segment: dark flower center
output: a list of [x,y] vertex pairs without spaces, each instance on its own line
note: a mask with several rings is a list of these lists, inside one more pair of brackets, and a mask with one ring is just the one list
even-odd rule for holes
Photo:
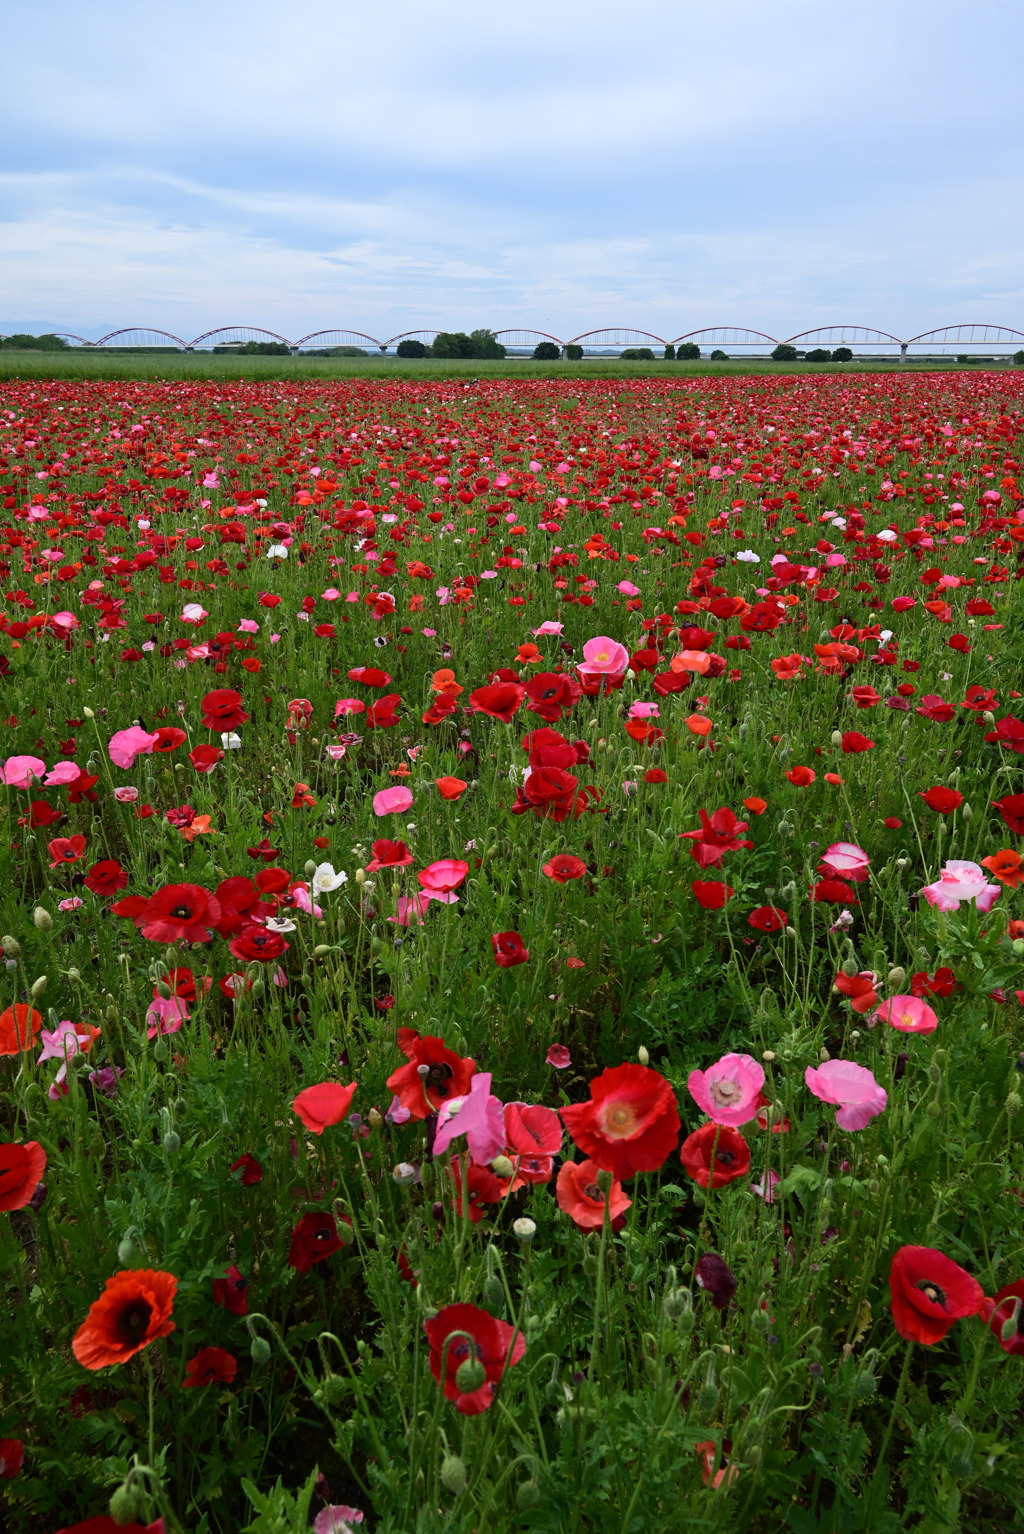
[[919,1281],[916,1286],[930,1302],[945,1309],[947,1304],[945,1292],[936,1284],[930,1281]]
[[192,918],[192,912],[190,908],[184,905],[180,905],[173,908],[170,914],[176,919],[186,921]]
[[585,1196],[589,1199],[596,1201],[603,1201],[603,1196],[599,1188],[595,1182],[586,1186],[584,1190]]
[[716,1160],[728,1169],[734,1164],[735,1156],[733,1152],[726,1150],[719,1150],[716,1155]]
[[117,1330],[122,1340],[128,1343],[135,1343],[146,1335],[152,1315],[152,1307],[144,1300],[138,1299],[131,1302],[120,1312],[117,1322]]
[[431,1065],[426,1077],[427,1088],[435,1093],[440,1097],[446,1097],[448,1090],[448,1084],[453,1076],[453,1069],[444,1062]]

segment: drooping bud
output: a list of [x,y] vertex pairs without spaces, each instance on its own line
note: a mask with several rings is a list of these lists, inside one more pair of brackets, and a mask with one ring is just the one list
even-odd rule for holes
[[[468,1483],[466,1467],[462,1459],[457,1455],[450,1453],[443,1458],[440,1474],[442,1483],[448,1491],[457,1496],[464,1492]],[[460,1367],[459,1374],[466,1366],[465,1364]],[[478,1365],[483,1373],[483,1365]]]

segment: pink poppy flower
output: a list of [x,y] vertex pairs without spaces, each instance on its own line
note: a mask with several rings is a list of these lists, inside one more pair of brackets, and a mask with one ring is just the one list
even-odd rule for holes
[[764,1068],[752,1057],[745,1054],[728,1053],[705,1071],[696,1070],[690,1073],[687,1084],[690,1094],[704,1113],[717,1123],[736,1128],[755,1118],[759,1105],[759,1097],[764,1081]]
[[932,884],[922,888],[921,893],[930,905],[942,911],[957,910],[962,903],[975,902],[979,911],[988,912],[1001,892],[999,884],[988,884],[983,870],[977,863],[961,860],[949,860],[941,871],[939,879]]
[[759,1197],[767,1204],[772,1204],[774,1200],[774,1191],[776,1184],[781,1180],[778,1174],[769,1168],[760,1181],[751,1183],[751,1189],[754,1194]]
[[362,1523],[364,1518],[363,1511],[347,1505],[329,1504],[318,1513],[313,1522],[314,1534],[352,1534],[352,1525]]
[[374,813],[379,817],[391,814],[404,813],[413,805],[413,794],[409,789],[403,786],[393,786],[377,791],[372,800]]
[[893,1027],[900,1031],[916,1033],[932,1033],[937,1029],[938,1019],[936,1012],[920,998],[910,995],[896,995],[886,1000],[878,1007],[873,1015],[874,1020],[887,1021]]
[[867,879],[870,862],[868,854],[857,845],[847,842],[837,842],[828,847],[822,856],[818,871],[833,875],[837,878],[861,882]]
[[355,698],[344,698],[336,701],[334,712],[334,717],[358,713],[365,711],[366,706],[364,702]]
[[473,1160],[478,1166],[485,1166],[504,1150],[506,1138],[503,1106],[499,1099],[490,1094],[491,1073],[477,1073],[472,1080],[468,1095],[445,1101],[439,1112],[433,1150],[435,1156],[446,1150],[454,1139],[464,1134]]
[[805,1071],[805,1081],[810,1091],[822,1101],[838,1107],[836,1122],[839,1128],[854,1131],[863,1130],[871,1120],[886,1108],[887,1095],[870,1070],[850,1061],[838,1059],[827,1061],[817,1067],[808,1067]]
[[589,677],[612,676],[624,675],[629,663],[629,653],[625,646],[618,642],[605,636],[598,636],[586,642],[583,648],[583,660],[577,669]]
[[188,1008],[183,1000],[176,995],[168,998],[156,997],[151,1000],[147,1008],[145,1016],[148,1038],[152,1039],[160,1035],[170,1034],[179,1031],[183,1021],[189,1018],[190,1014]]
[[561,634],[564,627],[563,623],[550,620],[545,620],[539,627],[531,631],[534,637],[545,636],[557,636]]
[[4,781],[8,786],[20,789],[29,789],[35,779],[41,779],[46,770],[46,763],[33,755],[9,756],[0,772]]
[[409,897],[403,896],[398,897],[396,908],[396,915],[387,918],[389,923],[407,926],[413,923],[421,927],[424,923],[424,912],[429,906],[432,896],[426,892],[421,891]]
[[549,1049],[546,1056],[546,1061],[552,1068],[560,1070],[568,1067],[571,1063],[570,1051],[563,1045],[555,1043]]
[[139,789],[129,786],[123,786],[115,789],[114,794],[115,800],[120,803],[136,803],[139,797]]
[[127,729],[114,733],[108,744],[108,753],[113,764],[123,769],[130,769],[139,754],[151,754],[159,737],[133,725]]
[[60,786],[75,782],[80,775],[81,769],[74,761],[60,761],[50,770],[45,779],[45,786]]
[[628,715],[629,719],[640,719],[644,720],[659,717],[659,708],[657,704],[650,702],[636,701],[630,707]]
[[456,903],[458,898],[454,891],[464,880],[469,871],[469,864],[461,860],[443,859],[433,863],[417,873],[417,879],[427,897],[445,903]]

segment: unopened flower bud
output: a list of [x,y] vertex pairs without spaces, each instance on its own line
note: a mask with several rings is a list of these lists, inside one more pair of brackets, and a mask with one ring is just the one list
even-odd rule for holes
[[127,1481],[114,1491],[109,1502],[110,1518],[120,1527],[130,1524],[138,1524],[143,1517],[147,1517],[149,1511],[148,1500],[142,1488],[136,1484],[131,1484]]
[[180,1150],[181,1144],[180,1137],[175,1131],[171,1130],[163,1138],[163,1148],[166,1153],[170,1155],[175,1155]]
[[134,1238],[134,1230],[129,1230],[118,1244],[117,1251],[118,1261],[122,1267],[127,1267],[135,1255],[136,1250]]
[[640,1045],[637,1052],[638,1062],[646,1068],[649,1064],[649,1052],[645,1046]]
[[47,987],[47,975],[40,975],[33,983],[31,987],[30,994],[33,1001],[38,1000],[45,994]]
[[843,735],[841,731],[835,729],[830,736],[832,745],[838,747],[842,745]]
[[358,885],[362,885],[366,882],[367,876],[365,868],[360,868],[355,871],[354,878],[355,881]]
[[823,1045],[819,1051],[819,1057],[822,1063],[828,1062],[831,1058],[828,1050]]
[[13,959],[17,959],[21,953],[21,947],[18,941],[12,935],[6,934],[0,938],[0,946],[5,957]]
[[392,1177],[395,1183],[401,1187],[411,1187],[419,1180],[420,1175],[417,1166],[406,1162],[400,1162],[393,1168]]
[[906,980],[906,970],[901,966],[895,966],[888,972],[887,979],[887,985],[899,994]]
[[304,865],[304,872],[307,878],[312,877],[316,872],[318,865],[314,860],[308,859]]
[[541,1491],[535,1480],[527,1480],[518,1487],[516,1495],[517,1508],[521,1511],[527,1511],[537,1507],[541,1500]]
[[474,1356],[467,1358],[459,1365],[455,1375],[455,1382],[460,1393],[470,1394],[485,1384],[487,1377],[485,1367],[479,1358]]
[[597,1173],[595,1178],[596,1184],[601,1193],[605,1195],[609,1194],[613,1186],[614,1180],[611,1172],[606,1169],[600,1169]]
[[518,1218],[513,1222],[512,1229],[515,1236],[523,1245],[529,1244],[535,1236],[537,1227],[535,1221],[528,1217],[524,1216]]
[[[459,1456],[449,1453],[443,1458],[440,1474],[441,1480],[446,1489],[454,1495],[459,1495],[466,1490],[468,1482],[466,1467],[463,1461]],[[463,1364],[458,1371],[456,1378],[458,1383],[462,1370],[466,1368],[468,1364]],[[482,1364],[477,1366],[485,1376]],[[463,1388],[460,1383],[459,1389]]]
[[49,912],[44,908],[40,906],[34,909],[33,916],[33,921],[36,929],[42,932],[48,932],[52,930],[53,924],[53,919]]
[[367,1122],[371,1129],[377,1131],[381,1129],[384,1123],[383,1117],[376,1107],[372,1107],[367,1115]]
[[92,719],[95,717],[94,711],[88,707],[83,707],[82,712],[85,718]]
[[506,1155],[498,1155],[490,1164],[491,1169],[495,1176],[506,1181],[514,1175],[515,1167],[511,1159]]
[[250,1348],[250,1355],[254,1363],[261,1365],[269,1363],[271,1356],[271,1349],[269,1343],[263,1338],[259,1336],[253,1336]]
[[1017,1114],[1024,1105],[1024,1101],[1018,1092],[1015,1090],[1009,1093],[1004,1104],[1008,1115],[1013,1116]]

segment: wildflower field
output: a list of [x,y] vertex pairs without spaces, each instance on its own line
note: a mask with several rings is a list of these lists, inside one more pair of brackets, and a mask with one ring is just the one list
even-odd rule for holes
[[0,888],[0,1525],[16,1534],[515,1531],[1004,1534],[1024,1527],[1024,1169],[1019,1136],[1024,1039],[1024,376],[978,373],[451,379],[7,379],[0,390],[0,766],[5,817]]

